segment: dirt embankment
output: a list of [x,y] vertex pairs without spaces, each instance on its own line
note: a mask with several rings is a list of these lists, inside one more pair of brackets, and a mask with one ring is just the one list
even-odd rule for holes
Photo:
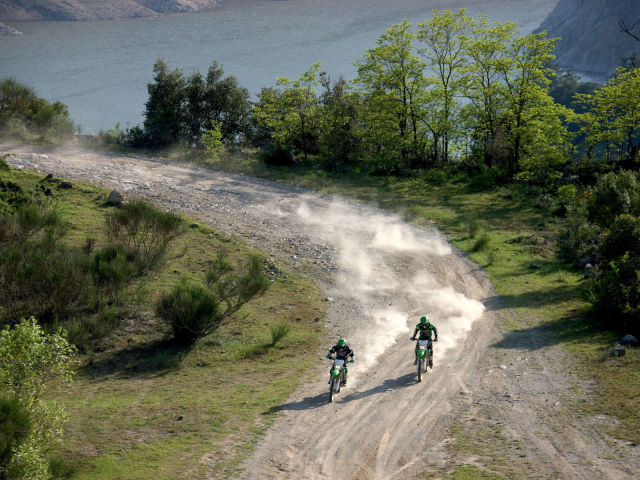
[[215,8],[221,5],[222,0],[85,0],[0,0],[0,21],[41,20],[99,20],[121,18],[132,18],[157,16],[163,13],[188,12],[205,10]]
[[[547,334],[503,306],[483,271],[436,231],[424,231],[377,209],[296,188],[246,177],[219,173],[157,159],[94,152],[72,147],[50,148],[3,145],[3,152],[17,154],[8,160],[13,166],[91,182],[154,199],[168,209],[188,213],[229,234],[238,235],[316,279],[330,302],[327,323],[330,342],[344,335],[356,351],[356,362],[350,370],[349,385],[333,404],[327,402],[328,361],[320,350],[317,370],[309,374],[308,382],[282,406],[282,416],[244,465],[246,479],[360,479],[375,480],[410,479],[424,471],[432,479],[462,467],[468,473],[446,478],[479,478],[486,471],[491,478],[607,479],[628,480],[640,478],[640,448],[608,438],[601,427],[618,420],[601,416],[575,415],[574,405],[593,402],[592,384],[572,375],[572,362]],[[435,369],[419,384],[413,362],[413,342],[408,341],[417,318],[426,312],[438,328],[440,340],[435,347]],[[210,478],[215,478],[215,462],[222,452],[210,452],[200,462],[211,466]]]

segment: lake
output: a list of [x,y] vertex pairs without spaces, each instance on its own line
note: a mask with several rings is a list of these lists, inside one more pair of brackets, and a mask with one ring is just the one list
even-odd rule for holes
[[353,62],[375,44],[375,39],[394,23],[407,19],[415,24],[429,17],[433,9],[456,10],[464,6],[471,13],[487,13],[492,21],[518,20],[522,33],[529,33],[538,26],[556,4],[558,0],[466,0],[462,1],[428,0],[227,0],[221,8],[207,12],[168,15],[154,18],[80,22],[13,22],[9,24],[26,34],[21,37],[0,37],[0,77],[11,76],[34,87],[38,95],[52,101],[58,100],[68,105],[72,118],[83,127],[85,133],[111,128],[118,122],[140,124],[147,96],[146,85],[152,78],[152,65],[161,56],[173,68],[181,68],[186,74],[197,69],[205,74],[213,59],[223,63],[226,74],[232,74],[254,95],[264,86],[273,85],[277,76],[296,78],[314,62],[322,61],[322,68],[333,77],[353,78],[356,73]]

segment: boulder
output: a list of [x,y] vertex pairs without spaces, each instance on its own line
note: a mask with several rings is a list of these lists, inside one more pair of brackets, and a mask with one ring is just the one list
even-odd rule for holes
[[49,173],[42,181],[48,181],[54,178],[53,174]]
[[109,196],[106,203],[112,205],[121,206],[124,201],[124,198],[118,191],[114,190],[109,194]]
[[60,185],[60,187],[65,189],[69,189],[73,188],[73,183],[71,182],[61,182]]
[[577,266],[580,269],[585,268],[587,264],[593,264],[593,259],[590,257],[583,257],[578,261]]
[[622,338],[621,343],[623,345],[638,346],[639,344],[639,340],[635,337],[631,335],[627,334]]
[[615,357],[620,357],[625,356],[626,351],[625,347],[619,344],[615,344],[615,345],[610,354],[610,356]]
[[539,269],[540,267],[540,265],[535,263],[531,263],[529,266],[530,269]]
[[595,276],[595,272],[592,265],[589,263],[587,263],[584,268],[584,278],[587,279],[591,278]]

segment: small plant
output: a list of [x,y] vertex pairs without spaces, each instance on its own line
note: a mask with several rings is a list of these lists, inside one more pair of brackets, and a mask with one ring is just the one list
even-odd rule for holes
[[275,346],[278,342],[285,338],[290,332],[290,327],[284,321],[276,325],[271,325],[271,347]]
[[205,146],[208,151],[214,154],[221,150],[223,146],[221,130],[222,122],[211,121],[211,128],[201,136],[200,140]]
[[6,160],[12,154],[7,154],[0,156],[0,171],[6,170],[4,171],[6,171],[10,170],[10,166]]
[[480,231],[480,223],[477,217],[478,216],[473,215],[467,218],[467,233],[469,238],[474,240]]
[[485,232],[477,239],[472,248],[473,252],[481,252],[485,250],[491,242],[491,238],[489,234]]
[[492,265],[495,263],[496,257],[496,253],[497,249],[492,249],[487,252],[486,257],[487,262],[486,265],[487,267]]

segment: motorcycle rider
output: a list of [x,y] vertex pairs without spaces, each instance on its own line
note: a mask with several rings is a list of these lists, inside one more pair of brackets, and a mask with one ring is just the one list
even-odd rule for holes
[[[435,338],[434,341],[438,342],[438,335],[436,327],[430,323],[429,319],[425,316],[420,318],[420,323],[417,324],[413,335],[409,340],[416,340],[416,336],[419,331],[420,335],[419,340],[432,340],[432,334],[435,334]],[[433,349],[429,349],[429,367],[433,368]],[[417,365],[417,359],[418,361],[417,353],[419,348],[419,344],[417,341],[415,351],[416,357],[413,365]]]
[[343,360],[345,363],[344,367],[344,372],[343,381],[341,382],[341,386],[347,386],[347,358],[351,357],[350,363],[354,363],[355,358],[353,350],[348,346],[346,341],[344,338],[340,338],[337,344],[330,349],[326,357],[330,359],[332,354],[335,353],[337,359]]

